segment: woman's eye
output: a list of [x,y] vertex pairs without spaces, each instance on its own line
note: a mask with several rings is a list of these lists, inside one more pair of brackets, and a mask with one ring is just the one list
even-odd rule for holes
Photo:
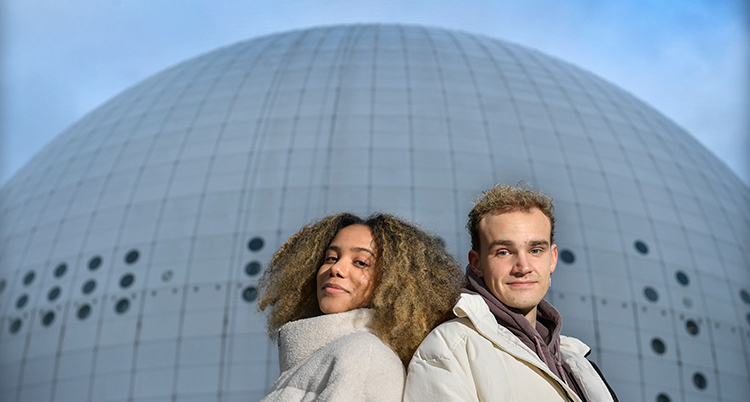
[[359,260],[355,260],[354,264],[360,267],[367,267],[369,266],[366,262]]
[[337,261],[338,259],[337,257],[333,256],[327,256],[324,261],[327,263],[333,263]]

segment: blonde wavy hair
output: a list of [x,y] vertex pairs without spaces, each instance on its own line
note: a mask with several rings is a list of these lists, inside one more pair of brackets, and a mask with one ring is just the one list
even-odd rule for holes
[[485,215],[491,212],[503,213],[517,211],[527,212],[534,208],[538,208],[541,212],[549,218],[551,224],[550,243],[554,243],[555,225],[554,206],[552,198],[545,193],[532,189],[527,182],[521,181],[515,187],[501,182],[492,188],[481,193],[477,198],[468,216],[467,228],[471,236],[472,250],[480,252],[479,231],[478,227],[480,222]]
[[316,287],[318,270],[323,263],[326,249],[339,230],[355,223],[370,227],[375,245],[377,284],[369,307],[374,311],[374,329],[378,336],[407,364],[424,337],[436,326],[449,318],[464,281],[459,264],[445,248],[442,240],[413,224],[391,215],[377,214],[363,219],[348,212],[324,218],[318,222],[304,227],[276,252],[260,280],[258,310],[269,309],[267,325],[269,337],[276,339],[280,327],[291,321],[322,315],[318,305]]

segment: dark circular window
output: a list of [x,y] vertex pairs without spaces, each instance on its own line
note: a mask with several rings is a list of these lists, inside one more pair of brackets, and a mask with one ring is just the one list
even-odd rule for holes
[[575,255],[570,251],[566,249],[567,250],[563,250],[560,254],[560,257],[563,262],[570,264],[574,262],[575,260]]
[[9,331],[11,334],[15,334],[16,333],[21,329],[22,323],[21,319],[17,319],[13,320],[10,326]]
[[264,245],[264,240],[260,237],[254,237],[249,241],[247,246],[250,251],[257,251],[261,249]]
[[250,276],[252,276],[256,275],[260,272],[261,268],[261,264],[256,261],[252,261],[245,265],[245,273]]
[[[740,296],[744,303],[749,304],[750,304],[750,294],[744,289],[743,288],[740,292]],[[0,288],[0,291],[2,291],[2,288]],[[3,283],[4,285],[4,280]]]
[[95,290],[96,286],[96,282],[92,279],[84,283],[82,287],[82,293],[85,294],[89,294]]
[[667,394],[661,393],[658,396],[657,394],[656,402],[671,402],[671,399]]
[[76,314],[79,320],[83,320],[87,318],[90,314],[91,312],[91,307],[87,304],[85,304],[79,308]]
[[643,241],[638,240],[634,242],[634,246],[636,250],[642,254],[647,254],[649,250],[648,247]]
[[705,389],[707,385],[707,380],[703,374],[699,372],[695,372],[693,376],[693,384],[699,389]]
[[651,346],[654,352],[660,355],[665,353],[666,349],[666,346],[663,340],[657,337],[654,337],[651,342]]
[[49,301],[53,301],[57,299],[60,295],[61,291],[60,287],[56,286],[49,291],[47,296],[48,300]]
[[27,304],[28,300],[28,295],[24,294],[17,299],[16,303],[16,307],[19,309],[21,309]]
[[23,281],[23,285],[28,285],[32,283],[34,281],[35,277],[35,273],[34,271],[30,271],[24,276]]
[[161,276],[162,281],[166,282],[170,280],[172,278],[173,274],[174,273],[170,270],[167,270],[163,272]]
[[652,302],[656,302],[658,299],[658,295],[657,291],[653,288],[649,286],[649,287],[644,288],[644,295],[648,300]]
[[126,255],[124,260],[127,264],[131,264],[135,263],[138,259],[139,258],[139,254],[138,250],[133,250],[129,251]]
[[257,297],[257,293],[258,293],[256,288],[252,286],[247,286],[243,291],[242,295],[243,299],[247,302],[253,302]]
[[88,269],[92,271],[93,271],[99,268],[102,262],[102,258],[99,256],[95,256],[89,260],[88,265]]
[[677,271],[675,275],[676,279],[681,285],[686,286],[689,284],[690,280],[687,274],[682,271]]
[[67,270],[67,266],[65,263],[61,263],[55,268],[54,275],[57,278],[61,277],[65,274]]
[[119,314],[123,314],[124,313],[129,309],[130,303],[127,299],[123,298],[118,301],[115,306],[115,312]]
[[121,278],[119,283],[121,288],[126,288],[130,287],[133,283],[134,282],[134,278],[133,274],[129,273],[125,274]]
[[0,280],[0,292],[1,294],[4,290],[6,286],[6,281],[7,280],[4,279]]
[[42,325],[47,326],[51,325],[53,323],[55,316],[54,312],[50,311],[48,312],[42,316]]
[[686,329],[688,333],[694,336],[697,336],[700,332],[698,324],[695,321],[691,320],[687,320],[686,323]]

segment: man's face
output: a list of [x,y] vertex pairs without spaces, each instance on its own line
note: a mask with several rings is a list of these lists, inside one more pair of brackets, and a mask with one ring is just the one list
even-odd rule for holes
[[479,252],[472,250],[468,253],[472,271],[483,278],[490,291],[503,303],[520,311],[532,323],[536,323],[536,308],[547,293],[550,283],[550,276],[556,267],[557,257],[557,246],[550,243],[551,233],[551,224],[549,219],[539,208],[534,208],[529,211],[515,211],[503,213],[490,212],[482,218],[478,225],[479,243]]

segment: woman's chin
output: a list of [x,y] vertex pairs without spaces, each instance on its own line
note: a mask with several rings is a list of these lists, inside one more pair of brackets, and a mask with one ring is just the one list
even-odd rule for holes
[[323,299],[319,304],[320,311],[326,314],[333,314],[345,312],[354,309],[344,303],[334,300],[327,300]]

